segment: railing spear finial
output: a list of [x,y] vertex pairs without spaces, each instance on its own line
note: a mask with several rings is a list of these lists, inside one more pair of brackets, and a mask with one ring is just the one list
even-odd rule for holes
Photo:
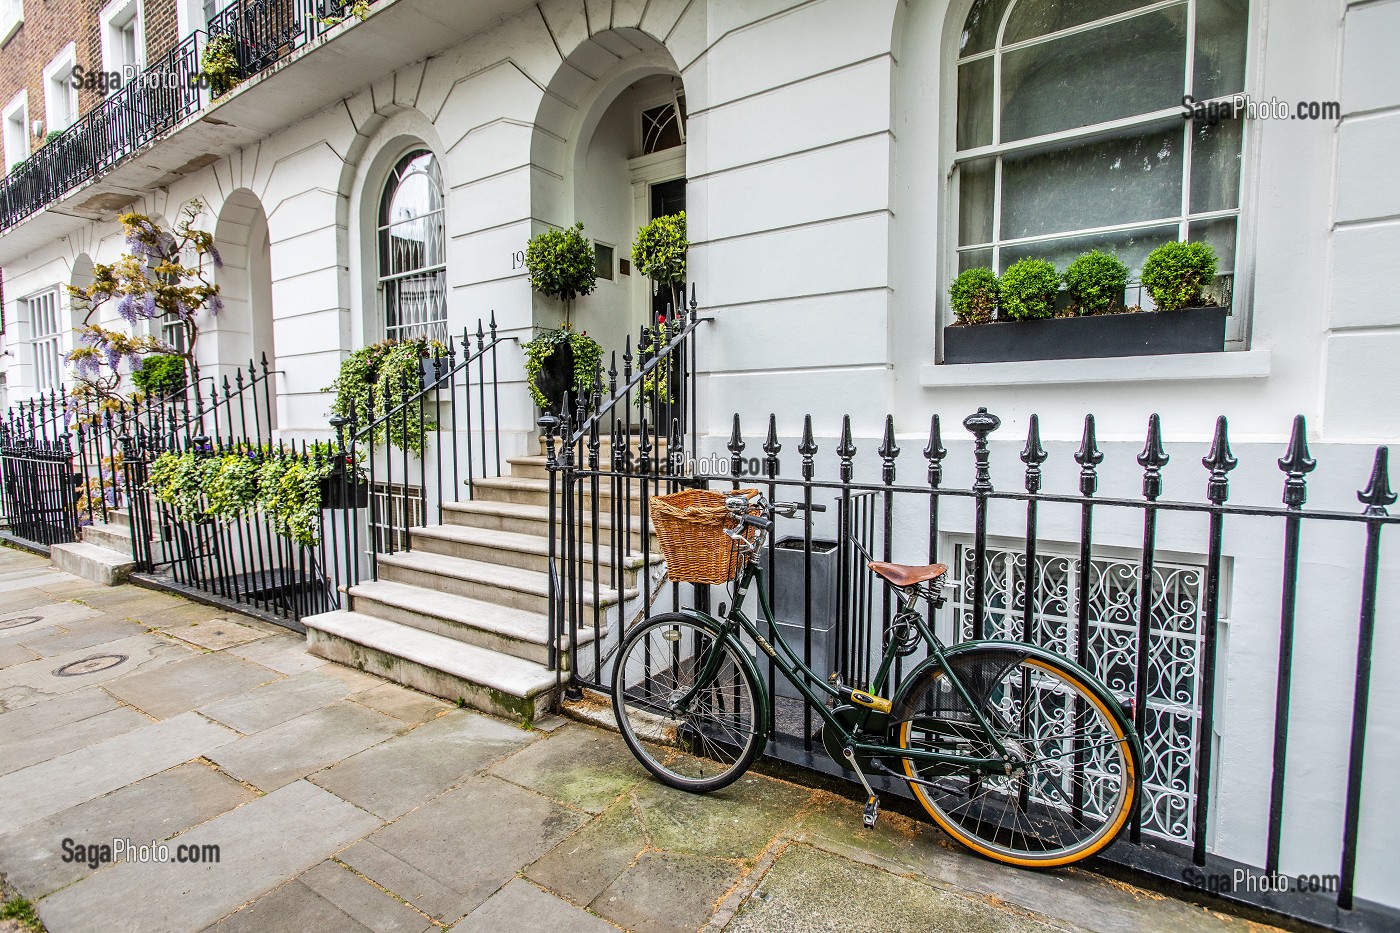
[[811,415],[807,413],[804,417],[804,424],[802,437],[797,450],[802,457],[801,470],[804,480],[811,480],[814,474],[814,457],[818,450],[818,446],[814,441]]
[[882,479],[885,485],[892,485],[896,477],[896,459],[900,453],[900,448],[897,446],[892,414],[887,414],[881,446],[876,450],[882,461]]
[[1214,505],[1221,505],[1227,500],[1229,491],[1228,473],[1237,466],[1238,460],[1232,455],[1228,440],[1228,426],[1226,416],[1220,415],[1217,420],[1211,448],[1201,462],[1210,472],[1207,487],[1207,498]]
[[1097,467],[1104,459],[1104,455],[1097,446],[1095,417],[1088,413],[1085,417],[1083,436],[1080,449],[1075,453],[1075,460],[1081,467],[1081,472],[1079,486],[1081,494],[1087,497],[1092,496],[1096,493],[1098,484]]
[[853,442],[850,415],[843,415],[841,432],[837,449],[837,454],[840,461],[839,471],[842,483],[851,483],[853,476],[853,460],[857,453],[857,449]]
[[770,413],[767,435],[763,447],[765,454],[765,471],[768,478],[772,479],[777,477],[779,470],[778,455],[782,448],[778,440],[776,424],[776,417],[775,413]]
[[1306,436],[1306,423],[1303,415],[1299,414],[1295,416],[1288,446],[1284,456],[1278,460],[1278,467],[1286,473],[1282,501],[1289,510],[1299,510],[1306,501],[1306,475],[1316,468],[1316,460],[1311,458]]
[[1364,514],[1374,516],[1388,516],[1387,506],[1394,504],[1397,500],[1397,495],[1391,490],[1388,473],[1388,446],[1379,446],[1376,450],[1373,468],[1367,487],[1358,494],[1358,500],[1367,506]]
[[1149,501],[1157,501],[1163,490],[1163,480],[1161,471],[1169,461],[1170,457],[1164,450],[1161,436],[1160,417],[1156,412],[1149,416],[1148,430],[1144,448],[1137,457],[1137,461],[1144,469],[1142,488],[1144,497]]
[[1033,494],[1038,493],[1042,486],[1042,475],[1041,466],[1048,458],[1048,454],[1043,448],[1040,435],[1038,415],[1033,413],[1030,418],[1026,443],[1020,455],[1020,459],[1026,466],[1024,485],[1027,492]]

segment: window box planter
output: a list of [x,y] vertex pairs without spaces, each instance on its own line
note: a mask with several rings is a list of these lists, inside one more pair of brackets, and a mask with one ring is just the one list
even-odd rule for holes
[[1199,307],[1170,312],[1159,311],[944,327],[944,364],[1071,359],[1219,352],[1224,350],[1227,309],[1223,307]]

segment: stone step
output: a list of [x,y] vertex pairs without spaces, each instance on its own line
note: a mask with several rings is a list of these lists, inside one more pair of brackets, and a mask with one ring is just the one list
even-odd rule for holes
[[[410,528],[410,541],[415,550],[546,573],[549,566],[548,539],[541,535],[532,535],[451,525],[433,525]],[[643,563],[642,554],[625,554],[618,560],[611,549],[599,546],[600,580],[611,581],[619,565],[623,571],[623,585],[634,586],[636,575]],[[590,558],[585,567],[585,578],[591,580],[593,567],[591,548],[584,548]],[[653,563],[660,563],[661,557],[659,550],[650,555]]]
[[[548,577],[546,573],[414,550],[378,556],[378,578],[542,614],[548,614]],[[612,588],[601,588],[598,604],[603,610],[616,604],[619,598]],[[586,605],[593,606],[592,587],[585,587]],[[637,589],[627,589],[624,595],[629,600],[637,595]]]
[[[548,532],[548,505],[469,500],[443,504],[443,519],[446,524],[543,536]],[[613,524],[611,513],[604,512],[599,515],[598,527],[601,532],[600,541],[610,541]],[[639,522],[634,518],[631,524],[632,550],[639,550],[642,536]],[[593,526],[591,520],[584,523],[583,534],[585,543],[593,541]],[[659,548],[653,531],[652,538],[652,550]]]
[[86,543],[94,544],[117,552],[129,555],[133,554],[132,543],[132,535],[130,526],[111,523],[96,522],[82,528],[82,540]]
[[[600,428],[600,435],[599,442],[600,456],[604,451],[610,459],[612,446],[610,432],[604,431]],[[669,443],[665,437],[658,438],[653,435],[650,439],[651,451],[653,455],[659,452],[664,452]],[[548,452],[544,437],[540,434],[537,438],[538,444],[538,452],[542,457]],[[635,451],[640,444],[640,436],[635,433],[631,435],[629,446]],[[554,446],[557,454],[563,445],[561,440],[556,434]],[[584,447],[586,451],[587,442],[585,438]],[[634,426],[636,417],[634,413]]]
[[122,553],[87,541],[53,545],[50,550],[50,559],[55,567],[90,581],[109,586],[124,582],[136,566],[129,552]]
[[124,507],[122,508],[111,508],[107,510],[107,523],[130,528],[130,517],[129,510]]
[[[548,479],[512,477],[482,478],[474,481],[475,500],[480,501],[503,502],[532,505],[547,506],[549,499],[549,483]],[[608,513],[612,510],[614,501],[612,484],[599,480],[598,500],[600,512]],[[642,483],[638,480],[631,481],[630,510],[633,515],[640,515],[642,498]],[[649,480],[645,483],[647,496],[663,494],[669,491],[669,484],[661,480]],[[584,503],[591,505],[592,496],[585,486],[581,498]],[[556,490],[556,498],[562,503],[563,495],[562,482]]]
[[[351,606],[355,612],[406,625],[489,650],[542,664],[548,661],[548,618],[544,615],[386,580],[363,582],[350,588]],[[579,642],[584,645],[592,641],[594,629],[580,629]]]
[[557,675],[542,664],[492,651],[428,631],[344,609],[304,618],[309,653],[387,678],[396,682],[451,701],[460,701],[473,708],[525,723],[539,719],[551,708]]

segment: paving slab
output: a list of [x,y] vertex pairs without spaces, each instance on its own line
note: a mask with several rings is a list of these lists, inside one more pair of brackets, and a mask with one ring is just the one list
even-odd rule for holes
[[17,741],[35,737],[52,730],[57,730],[81,721],[122,707],[114,698],[99,686],[93,686],[15,710],[0,714],[0,732],[6,736],[8,741]]
[[40,656],[36,653],[20,644],[0,644],[0,669],[2,669],[33,660]]
[[230,697],[240,695],[258,686],[282,678],[280,674],[263,667],[223,653],[212,653],[199,655],[147,672],[132,674],[117,679],[107,685],[107,689],[116,697],[158,719],[164,719]]
[[726,933],[781,930],[796,932],[841,930],[845,933],[1034,933],[1064,929],[1033,916],[941,890],[925,883],[900,876],[797,843],[786,849],[725,929]]
[[258,732],[329,705],[345,697],[350,689],[340,681],[317,672],[308,672],[279,680],[201,708],[199,712],[246,734]]
[[408,727],[400,721],[346,701],[338,701],[332,705],[313,711],[227,745],[210,754],[210,758],[231,774],[263,790],[272,790],[301,778],[395,735]]
[[433,719],[454,707],[436,698],[396,684],[387,683],[356,694],[356,702],[410,723],[422,723]]
[[212,751],[237,739],[237,734],[192,712],[158,723],[154,723],[97,744],[0,777],[0,832],[8,832]]
[[535,740],[534,734],[503,721],[464,711],[454,711],[404,734],[362,751],[311,777],[315,783],[386,820],[395,819],[466,778],[469,774]]
[[131,621],[103,614],[95,614],[90,618],[79,620],[65,620],[61,625],[62,631],[45,634],[41,637],[21,639],[21,643],[43,657],[53,657],[81,649],[101,645],[124,638],[146,634],[146,628]]
[[102,612],[72,600],[54,602],[46,596],[37,602],[18,610],[0,613],[0,639],[12,638],[22,641],[33,636],[33,632],[39,627],[53,625],[66,625],[71,622],[103,616]]
[[472,911],[517,873],[518,868],[535,860],[586,821],[585,815],[561,806],[537,794],[489,776],[475,777],[348,849],[340,859],[356,870],[440,921],[452,922]]
[[0,709],[13,710],[128,675],[152,671],[164,665],[189,658],[192,650],[156,635],[139,635],[0,670]]
[[[306,653],[305,638],[299,635],[285,634],[262,639],[227,649],[227,652],[257,663],[285,674],[301,673],[319,668],[330,663]],[[377,678],[373,681],[376,686],[384,682]]]
[[602,812],[622,793],[650,776],[631,754],[617,734],[579,724],[574,724],[560,729],[492,769],[495,774],[571,806],[595,813]]
[[266,933],[273,930],[297,931],[303,933],[371,933],[370,928],[360,923],[320,895],[299,881],[292,881],[255,900],[207,929],[211,933]]
[[589,904],[634,862],[648,842],[630,799],[624,797],[595,819],[567,838],[525,869],[526,876],[579,904]]
[[263,638],[269,637],[270,633],[220,617],[203,622],[193,622],[183,625],[165,628],[164,632],[168,635],[209,650],[217,650],[244,644]]
[[[126,733],[150,724],[152,719],[129,707],[122,707],[71,723],[60,729],[49,729],[23,739],[6,738],[4,745],[4,754],[0,758],[0,775],[16,771]],[[48,704],[37,704],[42,707]]]
[[334,678],[346,684],[352,694],[372,690],[385,683],[383,678],[349,667],[334,663],[327,662],[313,669],[326,676]]
[[112,933],[197,932],[333,854],[380,824],[375,817],[306,782],[299,780],[175,837],[169,845],[219,845],[218,863],[119,863],[56,893],[38,903],[41,918],[52,931],[99,929]]
[[[120,609],[131,620],[158,630],[181,628],[195,622],[204,623],[224,616],[227,610],[177,599],[174,603],[158,602],[150,598],[159,594],[150,594],[143,598],[134,600]],[[104,609],[115,612],[103,603]]]
[[333,904],[346,914],[376,933],[421,933],[434,928],[433,924],[422,914],[390,895],[338,862],[326,860],[300,876],[299,881]]
[[66,572],[46,570],[22,570],[10,574],[11,579],[0,581],[0,593],[7,593],[40,587],[45,585],[79,579]]
[[732,859],[754,859],[784,830],[798,824],[815,793],[810,789],[750,772],[728,787],[708,794],[692,794],[665,786],[656,781],[642,782],[633,792],[643,827],[656,846],[665,850]]
[[115,838],[128,839],[142,844],[165,839],[252,800],[256,793],[203,763],[190,762],[152,776],[9,833],[0,837],[0,860],[9,882],[31,899],[37,899],[92,874],[95,869],[81,861],[63,862],[62,839],[71,839],[79,845],[110,844]]
[[615,928],[584,910],[522,879],[515,879],[507,884],[473,912],[451,928],[451,933],[538,933],[542,931],[566,931],[574,933],[615,933]]
[[714,912],[717,904],[740,878],[741,867],[733,862],[673,852],[647,851],[590,903],[590,909],[627,929],[642,933],[692,933],[703,925]]

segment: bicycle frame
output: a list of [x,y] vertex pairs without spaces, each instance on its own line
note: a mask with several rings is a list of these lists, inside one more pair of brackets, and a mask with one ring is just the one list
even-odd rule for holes
[[[844,700],[843,692],[815,675],[779,633],[768,599],[764,571],[757,560],[747,560],[735,586],[733,604],[723,620],[696,610],[684,610],[683,614],[697,616],[715,630],[716,639],[692,687],[674,703],[677,710],[685,711],[697,693],[717,675],[724,644],[735,641],[741,631],[749,636],[820,715],[827,729],[836,730],[844,746],[863,757],[907,759],[921,763],[951,765],[987,774],[1011,772],[1011,758],[957,676],[946,663],[944,646],[914,608],[915,596],[901,593],[901,606],[891,622],[908,621],[914,624],[929,648],[929,657],[941,667],[977,721],[977,728],[996,750],[998,758],[979,758],[919,749],[912,749],[860,740],[873,713],[889,713],[892,701],[880,697],[899,649],[897,640],[891,638],[869,692],[851,689],[851,699],[865,711],[853,730],[846,727],[827,707],[825,699]],[[758,594],[761,612],[774,637],[771,644],[741,609],[749,588],[756,579],[760,583]],[[888,722],[881,738],[888,742]],[[809,684],[815,684],[822,693],[818,694]]]

